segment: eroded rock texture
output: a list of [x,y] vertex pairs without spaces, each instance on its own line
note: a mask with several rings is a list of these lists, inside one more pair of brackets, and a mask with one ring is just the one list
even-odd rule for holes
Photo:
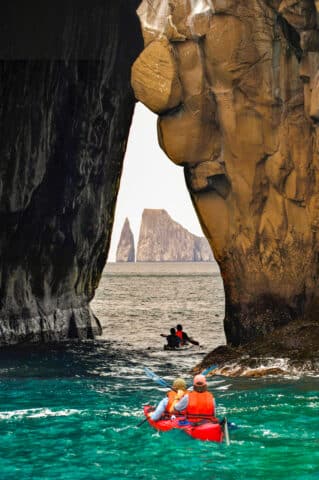
[[181,225],[173,220],[165,210],[159,209],[145,209],[143,212],[138,242],[136,260],[139,262],[190,262],[213,261],[213,257],[211,249],[205,237],[199,237],[191,233]]
[[126,218],[122,229],[116,253],[116,262],[135,262],[135,252],[134,237],[130,225],[128,218]]
[[319,277],[319,167],[317,122],[319,118],[319,35],[315,2],[311,0],[144,0],[138,10],[143,26],[145,49],[133,66],[132,82],[137,98],[159,115],[158,127],[159,143],[170,159],[184,168],[187,185],[202,226],[220,266],[225,288],[226,300],[225,330],[228,342],[234,345],[242,344],[298,319],[306,330],[308,320],[313,319],[318,323],[319,303],[318,283]]
[[130,82],[130,67],[142,47],[142,38],[136,13],[137,1],[111,0],[107,1],[68,1],[51,4],[30,1],[27,8],[23,8],[22,2],[12,1],[0,7],[1,23],[0,73],[0,116],[1,128],[0,151],[0,214],[1,218],[0,245],[0,345],[22,342],[47,341],[76,337],[92,337],[100,328],[89,307],[105,263],[109,245],[119,180],[134,103]]

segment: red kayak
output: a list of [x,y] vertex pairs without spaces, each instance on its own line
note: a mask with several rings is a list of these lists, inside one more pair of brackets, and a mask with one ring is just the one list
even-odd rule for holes
[[[221,442],[223,441],[223,430],[217,418],[213,417],[206,419],[206,418],[198,424],[200,422],[193,423],[183,416],[179,416],[170,420],[171,418],[154,421],[148,418],[148,423],[154,428],[161,431],[167,431],[176,428],[182,430],[193,438],[206,441]],[[144,411],[145,417],[149,412],[154,410],[154,408],[150,406],[145,406]]]

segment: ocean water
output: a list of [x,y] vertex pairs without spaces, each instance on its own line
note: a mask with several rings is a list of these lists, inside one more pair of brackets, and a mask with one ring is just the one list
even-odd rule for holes
[[[221,280],[213,265],[197,264],[153,264],[122,265],[108,264],[92,307],[104,325],[104,337],[96,341],[78,342],[47,348],[25,349],[15,353],[8,351],[0,351],[0,479],[57,479],[70,480],[121,479],[170,480],[177,479],[219,480],[241,479],[294,480],[319,479],[319,378],[291,376],[255,379],[208,376],[210,390],[215,394],[218,417],[227,416],[238,428],[231,431],[231,445],[196,441],[180,431],[158,433],[145,423],[139,426],[143,419],[142,408],[143,404],[156,404],[165,394],[165,390],[145,376],[144,367],[150,368],[169,382],[181,375],[191,382],[190,368],[200,361],[205,352],[224,341],[222,322],[224,304]],[[163,352],[163,339],[159,336],[177,323],[183,323],[187,332],[202,344],[202,348],[195,347],[181,352]]]

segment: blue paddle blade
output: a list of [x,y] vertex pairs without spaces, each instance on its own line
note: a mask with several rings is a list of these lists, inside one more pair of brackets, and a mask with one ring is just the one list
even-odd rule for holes
[[153,372],[153,371],[146,367],[144,367],[144,372],[145,370],[146,375],[158,384],[163,387],[170,388],[170,385],[163,379]]
[[231,430],[236,430],[240,427],[239,426],[232,422],[228,422],[230,421],[226,422],[228,423],[228,429]]
[[213,370],[217,369],[218,368],[217,365],[212,365],[212,366],[207,368],[200,373],[205,376],[207,375],[207,374]]
[[[215,365],[211,365],[213,366],[207,368],[201,372],[201,376],[202,375],[206,376],[209,372],[216,369],[217,368],[219,368]],[[188,387],[188,390],[192,390],[193,389],[193,385],[192,385]]]

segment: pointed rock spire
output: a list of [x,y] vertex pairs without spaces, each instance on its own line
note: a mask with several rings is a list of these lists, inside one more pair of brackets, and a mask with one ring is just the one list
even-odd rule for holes
[[117,249],[116,256],[116,262],[135,262],[135,254],[134,237],[130,225],[128,218],[126,218],[123,226],[120,238]]

